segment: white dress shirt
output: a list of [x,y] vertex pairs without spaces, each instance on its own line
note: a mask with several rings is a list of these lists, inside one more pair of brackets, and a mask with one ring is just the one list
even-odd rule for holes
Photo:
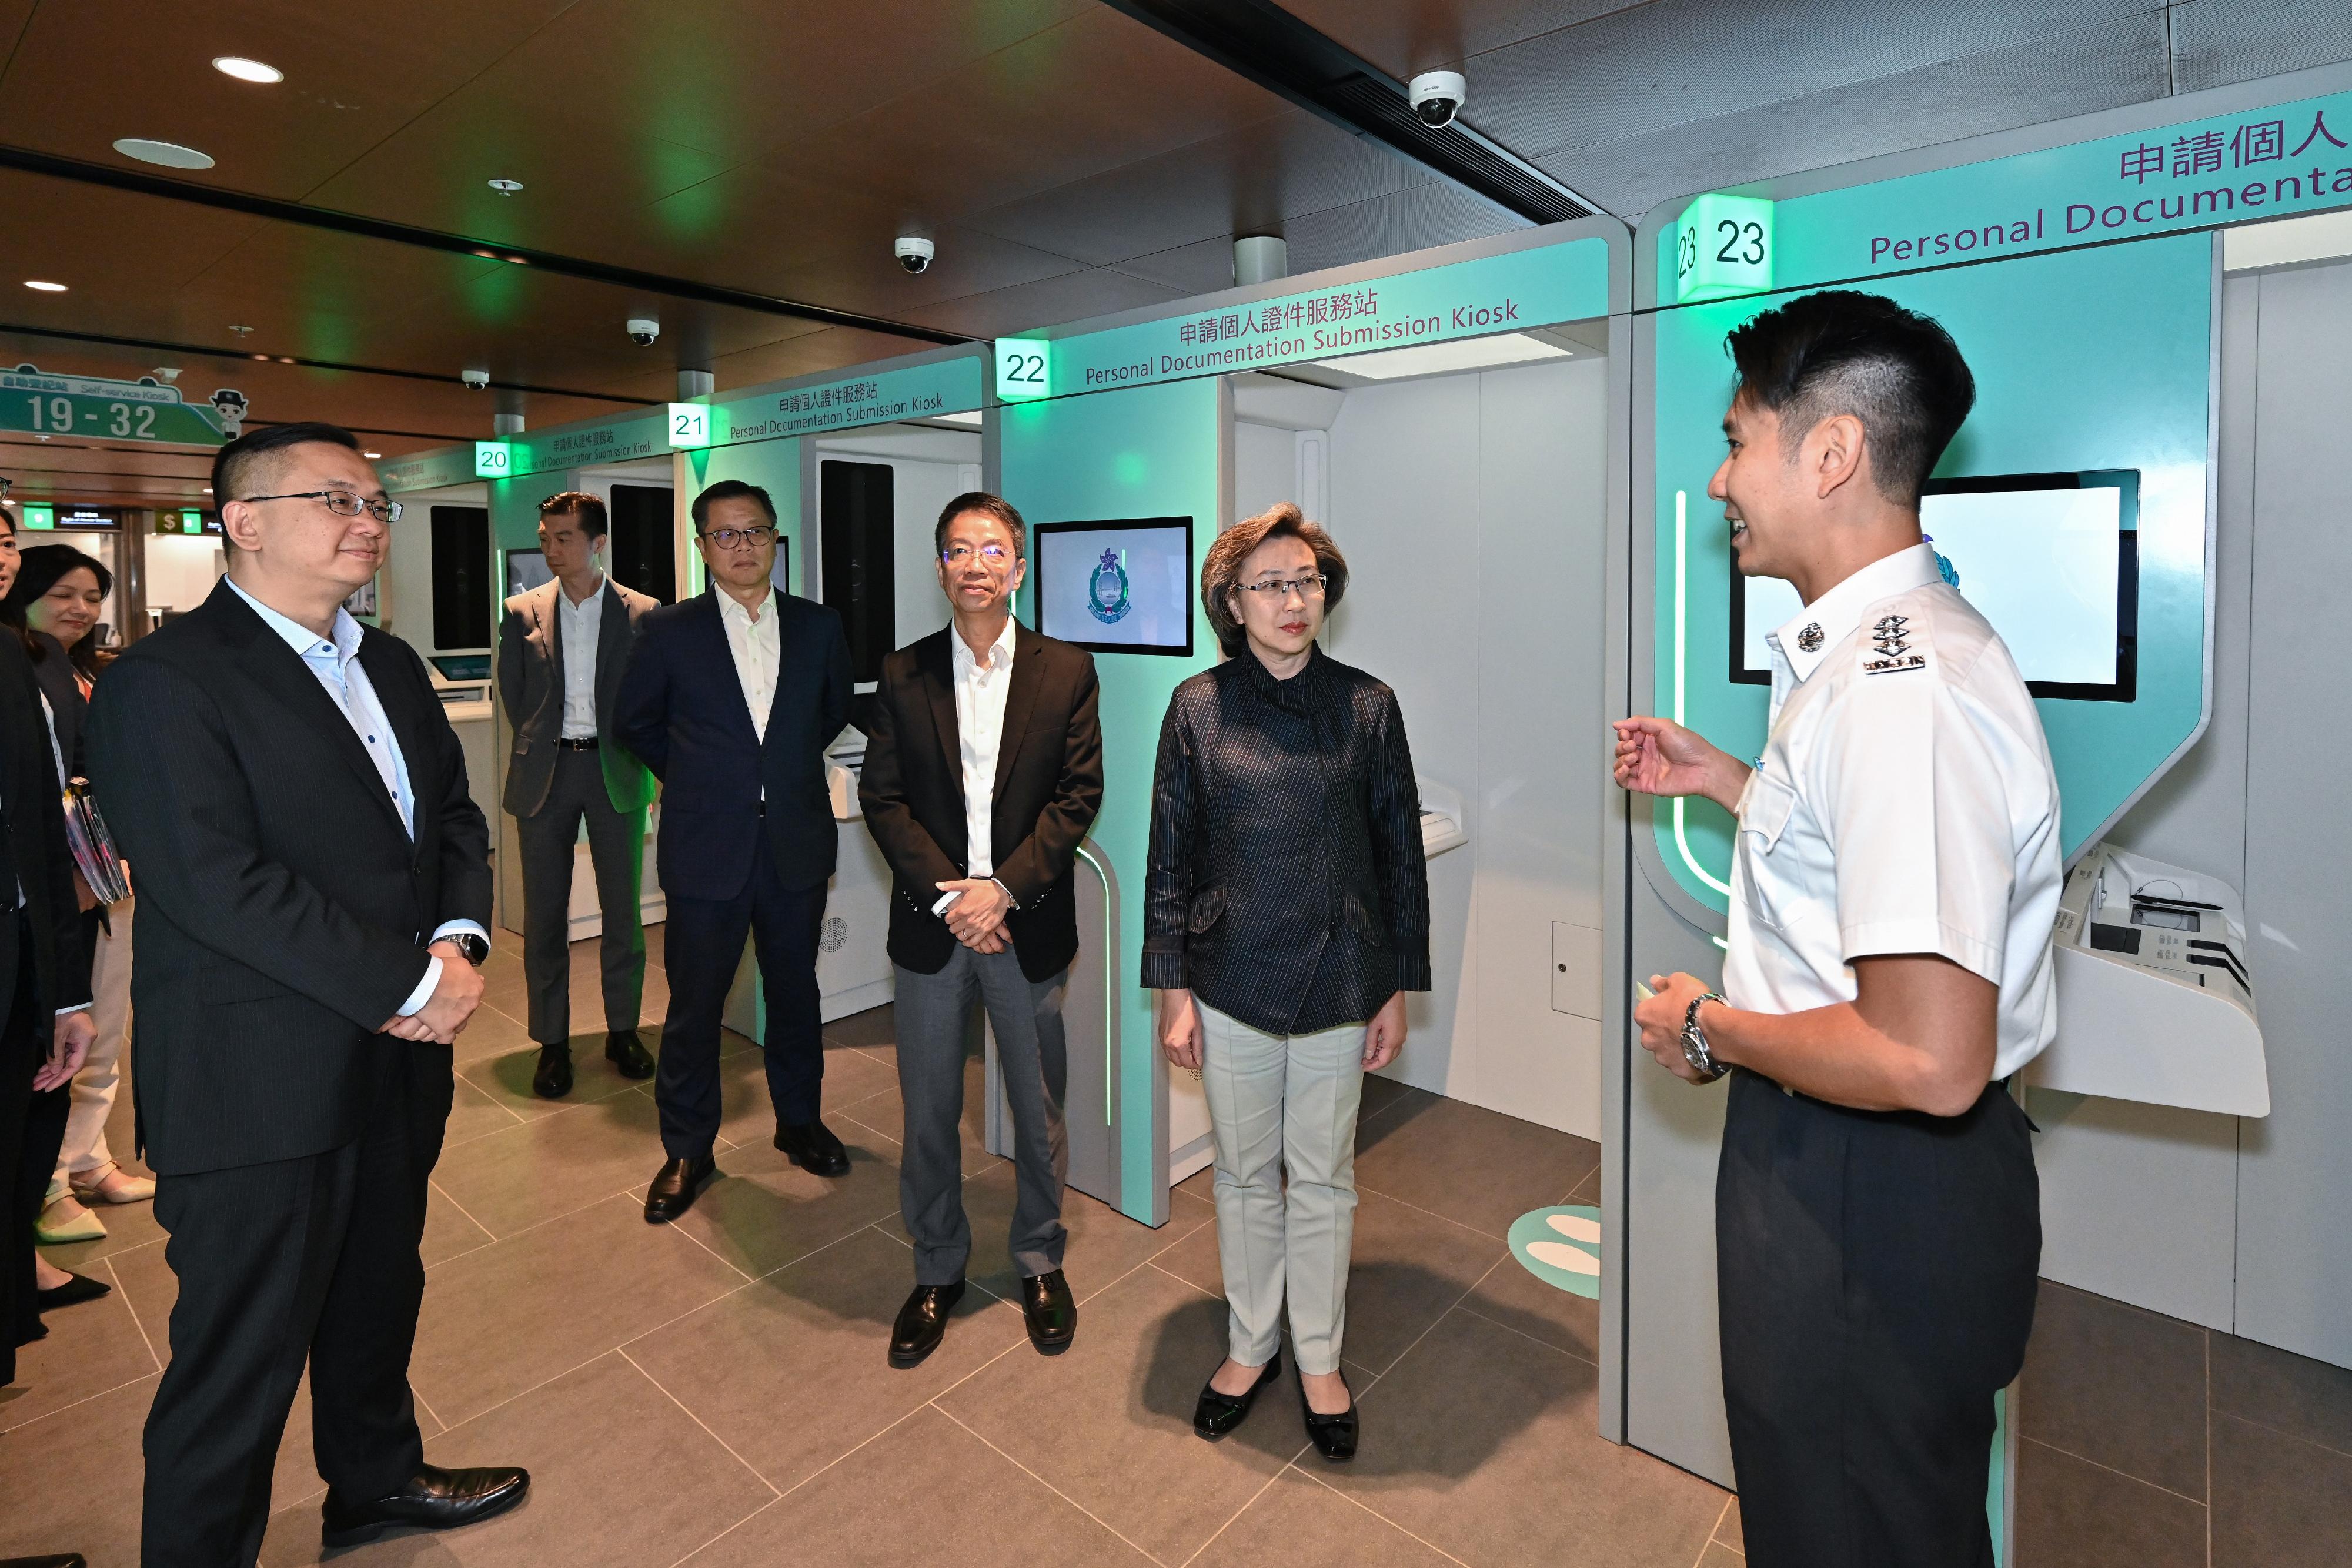
[[2038,713],[2006,645],[1961,594],[1942,581],[1931,549],[1923,543],[1871,564],[1841,582],[1767,638],[1773,655],[1772,727],[1765,750],[1739,801],[1723,992],[1735,1008],[1785,1014],[1856,998],[1852,960],[1877,955],[1937,954],[1999,986],[1995,1078],[2007,1077],[2041,1052],[2055,1030],[2051,935],[2063,883],[2059,789]]
[[770,586],[757,607],[750,610],[722,588],[714,586],[730,649],[755,733],[762,745],[777,685],[781,649],[773,587]]
[[1001,633],[989,649],[985,662],[976,657],[962,635],[950,629],[955,703],[967,820],[967,876],[973,879],[992,878],[992,793],[1015,648],[1016,628],[1009,615]]
[[[297,654],[345,716],[372,760],[412,840],[415,831],[415,802],[404,758],[371,681],[358,656],[363,629],[344,609],[337,608],[331,639],[324,638],[254,598],[230,579],[228,584]],[[428,955],[428,968],[397,1014],[410,1017],[422,1009],[436,988],[443,966],[438,955]],[[432,934],[433,941],[458,934],[471,934],[488,943],[488,932],[472,920],[458,919],[443,922]]]
[[596,588],[575,605],[559,581],[556,591],[558,636],[562,650],[564,692],[561,735],[563,739],[586,739],[597,737],[596,671],[600,634],[606,593],[605,579],[600,572]]

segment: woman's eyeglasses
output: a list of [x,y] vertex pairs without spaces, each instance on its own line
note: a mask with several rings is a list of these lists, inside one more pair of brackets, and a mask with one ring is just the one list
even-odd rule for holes
[[1328,580],[1322,573],[1296,579],[1276,580],[1235,585],[1247,591],[1261,596],[1276,604],[1286,601],[1294,591],[1304,600],[1311,601],[1323,598]]

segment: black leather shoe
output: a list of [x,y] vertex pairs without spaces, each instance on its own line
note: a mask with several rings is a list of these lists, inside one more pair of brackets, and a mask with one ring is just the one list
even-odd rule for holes
[[1236,1428],[1248,1415],[1259,1393],[1280,1376],[1282,1366],[1279,1351],[1263,1368],[1256,1382],[1244,1393],[1233,1396],[1217,1391],[1213,1385],[1205,1385],[1197,1401],[1193,1425],[1197,1436],[1211,1441],[1220,1440]]
[[1077,1308],[1061,1270],[1055,1270],[1041,1276],[1024,1276],[1022,1280],[1022,1302],[1030,1339],[1040,1354],[1056,1355],[1066,1350],[1072,1342],[1077,1319]]
[[37,1556],[0,1559],[0,1568],[88,1568],[87,1559],[78,1552]]
[[394,1528],[444,1530],[472,1524],[502,1513],[522,1501],[530,1484],[528,1471],[519,1468],[491,1468],[446,1470],[425,1465],[398,1494],[367,1502],[346,1501],[330,1489],[322,1507],[322,1545],[332,1549],[363,1543]]
[[902,1369],[913,1368],[926,1359],[942,1342],[950,1314],[965,1292],[965,1282],[960,1279],[949,1285],[917,1285],[898,1313],[893,1329],[888,1355],[890,1365]]
[[651,1183],[645,1202],[645,1218],[648,1224],[667,1223],[687,1213],[715,1173],[715,1157],[707,1155],[690,1159],[676,1157],[666,1162]]
[[847,1175],[851,1166],[843,1144],[818,1120],[801,1125],[779,1125],[773,1145],[803,1169],[821,1176],[835,1177]]
[[553,1100],[562,1098],[571,1092],[574,1082],[569,1047],[565,1042],[541,1045],[540,1061],[532,1082],[533,1092],[538,1097]]
[[1327,1462],[1337,1464],[1352,1460],[1356,1454],[1359,1430],[1358,1414],[1351,1396],[1349,1408],[1345,1412],[1328,1416],[1318,1414],[1307,1402],[1302,1381],[1301,1397],[1307,1432],[1313,1445]]
[[[112,1288],[109,1283],[70,1273],[67,1282],[58,1286],[37,1291],[37,1311],[43,1312],[99,1299],[110,1293]],[[5,1560],[0,1560],[0,1568],[5,1568]]]
[[656,1071],[656,1063],[634,1030],[608,1030],[605,1055],[625,1078],[640,1081],[652,1077]]

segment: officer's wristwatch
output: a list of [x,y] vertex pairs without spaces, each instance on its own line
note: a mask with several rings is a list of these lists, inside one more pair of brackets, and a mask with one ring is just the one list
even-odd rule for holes
[[1704,1083],[1717,1081],[1728,1071],[1728,1067],[1714,1059],[1699,1020],[1700,1009],[1707,1002],[1725,1003],[1725,998],[1714,992],[1706,992],[1698,997],[1688,1006],[1680,1036],[1681,1046],[1686,1060],[1697,1075],[1697,1082]]
[[490,951],[488,943],[479,936],[467,932],[456,932],[436,939],[455,945],[469,964],[478,967],[485,961]]

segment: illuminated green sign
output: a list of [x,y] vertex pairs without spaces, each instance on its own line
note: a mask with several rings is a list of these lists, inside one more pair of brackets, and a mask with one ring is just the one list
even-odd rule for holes
[[194,535],[203,533],[203,515],[199,509],[184,509],[179,513],[181,531],[185,534]]
[[147,378],[133,382],[42,372],[31,365],[0,374],[0,429],[42,435],[70,435],[139,443],[218,446],[226,441],[214,410],[184,403],[177,390]]
[[997,394],[1000,401],[1010,402],[1050,396],[1050,370],[1051,344],[1042,340],[1000,339],[995,345]]
[[23,526],[29,530],[48,530],[55,528],[55,515],[53,507],[41,504],[26,503],[22,508]]
[[502,441],[477,441],[474,444],[474,473],[478,478],[506,478],[513,473],[511,444]]
[[1682,214],[1676,229],[1675,256],[1675,302],[1686,303],[1767,292],[1772,289],[1773,204],[1766,199],[1717,194],[1702,195]]
[[710,443],[709,406],[700,403],[671,402],[667,407],[667,444],[676,449],[706,448]]

